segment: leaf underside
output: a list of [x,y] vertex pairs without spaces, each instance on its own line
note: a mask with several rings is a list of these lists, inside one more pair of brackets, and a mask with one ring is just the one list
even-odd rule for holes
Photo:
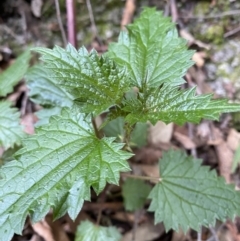
[[152,200],[148,211],[154,211],[155,223],[163,222],[166,230],[172,229],[177,230],[181,229],[186,232],[190,228],[199,231],[201,226],[214,226],[217,219],[224,222],[227,218],[233,219],[235,216],[240,214],[240,192],[234,190],[234,185],[227,185],[223,178],[218,177],[215,171],[209,171],[208,167],[201,166],[201,162],[197,159],[191,157],[180,151],[169,150],[171,151],[164,153],[163,157],[159,162],[159,167],[161,180],[152,190],[149,196]]
[[99,114],[105,111],[110,107],[120,103],[124,94],[129,89],[126,79],[125,71],[118,68],[113,62],[113,61],[105,57],[99,57],[96,51],[92,50],[90,54],[83,46],[77,51],[70,43],[65,50],[57,46],[53,50],[42,48],[35,48],[34,50],[42,54],[46,66],[51,72],[50,78],[54,79],[61,87],[69,92],[76,102],[82,107],[81,112],[88,113],[92,112],[95,115]]
[[14,146],[14,144],[19,145],[21,144],[21,140],[25,135],[22,127],[20,124],[20,118],[19,120],[20,114],[16,108],[11,107],[12,103],[8,101],[0,101],[0,146],[2,146],[6,149],[7,149]]
[[83,221],[78,227],[76,234],[75,241],[119,241],[121,240],[121,236],[118,230],[114,227],[107,227],[97,226],[88,221]]
[[30,51],[26,51],[18,57],[12,65],[5,71],[1,74],[0,75],[0,96],[5,96],[13,91],[13,87],[22,79],[27,70],[29,66],[29,61],[31,57]]
[[23,141],[23,148],[17,154],[17,161],[13,161],[3,166],[1,170],[0,189],[0,241],[10,240],[14,232],[21,233],[26,217],[28,213],[34,222],[38,221],[44,217],[52,206],[55,218],[58,218],[68,212],[71,218],[75,219],[80,210],[84,200],[90,200],[90,186],[98,193],[102,191],[107,182],[114,184],[118,184],[119,176],[119,171],[129,171],[129,166],[126,160],[132,155],[119,149],[123,148],[123,144],[113,143],[114,139],[110,138],[97,139],[91,126],[91,122],[85,120],[84,116],[80,114],[76,114],[73,109],[64,108],[60,116],[52,116],[48,125],[37,128],[36,134]]

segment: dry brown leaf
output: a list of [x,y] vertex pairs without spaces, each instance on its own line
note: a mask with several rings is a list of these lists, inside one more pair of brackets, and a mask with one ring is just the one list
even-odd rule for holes
[[32,0],[31,3],[31,10],[34,16],[39,18],[40,16],[41,18],[41,12],[43,4],[43,1],[41,0]]
[[160,143],[169,143],[172,137],[173,129],[173,123],[171,123],[167,125],[164,123],[160,121],[158,121],[154,126],[149,123],[148,137],[148,141],[150,145],[157,145]]
[[121,28],[124,29],[127,24],[131,23],[136,7],[135,2],[135,0],[127,0],[125,4],[124,12],[123,15],[121,23]]
[[210,131],[210,135],[207,143],[209,145],[214,145],[212,146],[219,145],[223,140],[223,136],[220,130],[215,127],[212,123],[211,121],[209,124]]
[[31,135],[34,134],[34,123],[36,123],[37,119],[37,118],[33,113],[29,113],[27,114],[21,118],[21,123],[24,127],[24,130],[26,133]]
[[195,52],[192,58],[192,59],[199,68],[202,68],[203,67],[205,63],[206,53],[204,52]]
[[230,183],[231,181],[231,171],[233,159],[233,153],[231,149],[229,147],[227,143],[227,142],[224,141],[221,131],[217,128],[214,127],[213,130],[214,137],[218,140],[218,142],[214,147],[216,151],[218,157],[219,163],[219,169],[220,175],[224,177],[227,183]]
[[112,217],[117,220],[120,221],[126,222],[127,221],[131,223],[135,222],[134,221],[134,213],[130,213],[121,211],[122,212],[116,212]]
[[35,234],[34,234],[29,241],[42,241],[41,237]]
[[232,151],[236,151],[239,145],[240,141],[240,133],[235,130],[236,129],[231,128],[229,131],[227,139],[227,143],[229,147]]
[[204,94],[213,93],[213,92],[209,84],[207,83],[206,82],[207,76],[206,78],[206,73],[200,68],[191,67],[188,71],[189,75],[190,73],[191,78],[195,80],[195,86],[197,83],[197,88],[196,90],[197,94]]
[[210,50],[211,46],[207,44],[195,39],[191,33],[190,33],[185,29],[181,29],[180,32],[180,36],[188,41],[188,44],[191,45],[194,43],[195,44],[202,48],[204,48],[208,50]]
[[240,234],[239,234],[236,226],[233,222],[229,221],[228,221],[226,225],[227,226],[227,230],[225,227],[225,229],[221,229],[221,231],[219,235],[219,240],[222,241],[240,241]]
[[[63,228],[63,225],[61,223],[61,219],[59,219],[53,222],[53,218],[52,213],[51,215],[47,215],[46,218],[45,218],[48,224],[51,228],[54,239],[54,240],[59,241],[70,241],[68,237]],[[47,239],[46,241],[48,241]]]
[[[159,237],[163,234],[165,230],[162,224],[153,225],[155,224],[153,223],[149,221],[149,222],[144,224],[137,227],[135,231],[135,240],[138,241],[150,241],[154,240]],[[133,232],[132,231],[128,231],[123,237],[121,241],[132,241],[132,236]]]
[[173,234],[171,241],[183,241],[187,240],[187,236],[184,234],[182,230],[179,230],[179,232],[174,231]]
[[176,140],[181,143],[181,144],[184,148],[189,150],[190,149],[196,148],[196,144],[187,136],[178,132],[175,131],[173,135]]
[[35,232],[43,238],[46,240],[44,241],[57,241],[59,240],[55,240],[50,226],[49,225],[45,220],[43,220],[34,224],[32,224],[32,226]]
[[107,209],[112,210],[118,210],[123,208],[123,203],[121,202],[113,202],[97,203],[89,202],[85,202],[84,207],[83,205],[83,210],[90,210],[88,211],[99,210],[101,208],[103,210]]
[[[151,177],[154,177],[159,178],[159,168],[158,164],[152,165],[137,164],[133,164],[132,167],[134,169],[139,169],[141,170],[141,174]],[[153,180],[149,180],[152,181],[150,182],[157,183],[157,179],[155,180],[151,179]]]
[[144,147],[135,151],[135,157],[134,155],[133,159],[135,162],[140,162],[149,164],[156,163],[162,155],[162,151],[160,149],[152,147]]
[[209,124],[209,122],[208,121],[204,121],[200,123],[197,127],[197,136],[198,136],[202,139],[210,139],[211,137],[211,130]]

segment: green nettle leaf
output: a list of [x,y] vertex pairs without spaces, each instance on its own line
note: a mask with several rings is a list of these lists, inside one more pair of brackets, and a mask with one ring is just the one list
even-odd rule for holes
[[115,119],[110,121],[103,127],[103,131],[106,136],[111,137],[116,137],[118,141],[123,142],[125,130],[124,132],[124,119],[123,117],[119,117]]
[[148,8],[143,11],[138,19],[134,21],[134,23],[127,26],[127,31],[122,31],[120,35],[117,43],[111,43],[108,50],[107,55],[115,61],[119,65],[127,69],[132,85],[138,87],[142,91],[147,88],[155,88],[164,83],[170,83],[173,85],[178,85],[185,82],[182,77],[183,77],[187,70],[193,63],[191,59],[193,52],[188,50],[187,49],[186,41],[179,37],[176,29],[170,18],[164,17],[162,12],[158,12],[153,8]]
[[31,99],[36,103],[41,105],[49,107],[49,106],[53,107],[57,106],[62,107],[71,107],[73,104],[72,97],[57,84],[56,79],[52,78],[51,77],[51,72],[42,65],[35,65],[29,69],[26,76],[27,82],[28,87],[30,90],[28,94]]
[[35,127],[38,127],[49,123],[49,120],[51,116],[56,115],[60,115],[61,113],[62,107],[55,106],[57,107],[49,108],[44,108],[36,112],[35,111],[35,115],[38,117],[38,121],[35,123]]
[[217,120],[222,112],[229,112],[240,111],[240,105],[227,103],[227,100],[211,100],[212,95],[195,96],[195,88],[184,91],[178,90],[180,84],[184,82],[182,78],[186,71],[193,63],[191,59],[193,52],[187,50],[186,41],[178,37],[175,25],[171,23],[170,19],[163,16],[161,12],[149,8],[144,10],[139,18],[132,24],[126,27],[128,31],[121,32],[118,43],[112,43],[106,55],[114,60],[120,66],[127,69],[131,85],[138,87],[138,91],[137,96],[123,100],[122,104],[118,111],[119,114],[125,117],[125,121],[132,125],[138,122],[146,122],[149,120],[153,124],[160,120],[166,123],[174,122],[177,124],[183,124],[187,122],[197,123],[203,118]]
[[20,114],[17,110],[17,109],[11,107],[12,103],[8,101],[0,101],[0,146],[2,146],[6,149],[7,149],[14,146],[14,144],[19,145],[21,144],[21,140],[25,135],[25,134],[21,125],[20,124],[20,120],[19,118]]
[[73,97],[65,90],[61,88],[55,79],[50,77],[52,73],[41,64],[31,67],[28,71],[26,77],[27,81],[27,85],[30,90],[28,94],[32,101],[45,107],[45,108],[35,113],[39,120],[35,125],[37,127],[48,123],[51,116],[56,115],[60,115],[62,107],[69,107],[73,106]]
[[141,209],[142,209],[151,190],[152,189],[150,185],[145,183],[143,180],[135,179],[128,178],[124,183],[122,187],[123,191],[122,192],[124,200],[124,205],[126,210],[131,211],[135,211]]
[[[123,142],[124,140],[125,131],[124,128],[124,118],[120,117],[117,118],[108,122],[103,128],[104,134],[109,137],[116,137],[118,141]],[[148,124],[144,123],[136,123],[136,124],[133,130],[130,139],[130,143],[128,143],[132,146],[136,146],[140,148],[141,147],[147,144],[147,140]]]
[[175,123],[181,125],[187,122],[199,123],[202,118],[213,120],[218,120],[221,113],[224,112],[231,112],[240,111],[240,105],[236,104],[228,103],[228,99],[219,99],[211,100],[212,94],[203,95],[197,96],[195,93],[195,87],[187,90],[179,90],[178,87],[172,87],[168,85],[164,85],[159,89],[157,89],[145,97],[144,95],[139,95],[139,99],[130,99],[125,101],[125,106],[123,110],[130,113],[126,117],[126,121],[132,124],[138,122],[145,122],[149,120],[153,124],[160,120],[166,123],[174,122]]
[[76,234],[75,241],[119,241],[121,240],[121,236],[118,230],[114,227],[107,227],[97,226],[92,223],[88,221],[83,221],[78,227]]
[[142,123],[138,122],[137,124],[136,122],[135,128],[134,128],[132,133],[131,134],[130,144],[133,146],[138,146],[136,147],[140,148],[144,146],[147,145],[148,130],[149,126],[147,123]]
[[155,211],[155,223],[163,222],[167,231],[171,228],[175,230],[183,229],[185,232],[189,228],[199,231],[201,225],[206,226],[215,225],[216,219],[224,221],[228,218],[234,219],[235,215],[240,215],[240,192],[235,190],[233,185],[226,184],[224,178],[218,177],[215,171],[209,171],[209,167],[201,166],[201,161],[192,157],[188,156],[183,152],[171,150],[168,152],[163,154],[163,158],[159,161],[160,179],[159,183],[155,185],[149,196],[152,200],[148,211]]
[[31,57],[30,51],[26,51],[18,57],[12,65],[5,71],[1,74],[0,75],[0,96],[5,96],[13,91],[13,87],[22,79],[27,70],[29,66],[29,61]]
[[13,160],[15,160],[14,155],[21,147],[21,146],[14,145],[14,147],[12,148],[10,148],[5,151],[4,152],[2,155],[1,157],[0,155],[0,166],[7,163],[8,162],[9,162]]
[[73,109],[63,108],[61,115],[51,117],[48,125],[42,126],[36,129],[36,134],[28,138],[23,141],[23,147],[16,155],[17,161],[12,161],[8,163],[1,168],[0,191],[0,241],[10,240],[14,232],[21,233],[26,217],[29,214],[34,223],[43,218],[52,206],[54,213],[54,217],[58,218],[68,212],[71,218],[75,219],[80,210],[84,200],[90,200],[90,186],[98,193],[102,191],[107,182],[114,184],[118,184],[120,171],[129,171],[129,166],[126,160],[133,155],[120,150],[124,144],[114,143],[114,138],[108,138],[98,139],[95,135],[91,123],[81,114],[77,114]]
[[65,50],[57,46],[52,50],[44,48],[35,48],[36,51],[42,54],[46,65],[45,67],[52,71],[51,72],[50,78],[54,79],[54,82],[58,84],[72,95],[76,102],[82,106],[82,111],[86,113],[92,112],[95,115],[105,111],[110,107],[121,103],[123,95],[128,89],[127,78],[123,69],[120,70],[113,62],[113,61],[105,57],[99,57],[96,51],[92,50],[90,54],[83,46],[77,51],[70,43]]

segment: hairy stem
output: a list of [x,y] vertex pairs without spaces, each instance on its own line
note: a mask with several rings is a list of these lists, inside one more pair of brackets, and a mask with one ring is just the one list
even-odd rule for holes
[[124,137],[123,142],[126,143],[123,149],[129,150],[131,151],[130,145],[130,141],[132,132],[133,131],[136,124],[132,125],[130,125],[127,123],[125,123],[124,126],[125,133]]
[[96,123],[96,121],[95,119],[92,114],[92,123],[96,137],[99,139],[102,139],[102,137],[101,133],[100,133]]

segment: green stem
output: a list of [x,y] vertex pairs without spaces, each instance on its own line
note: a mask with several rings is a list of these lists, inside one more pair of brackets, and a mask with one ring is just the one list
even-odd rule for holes
[[132,125],[130,125],[126,122],[124,125],[125,134],[123,142],[125,142],[126,143],[123,149],[129,150],[131,151],[130,145],[130,141],[132,132],[133,131],[136,124]]
[[103,138],[102,137],[100,133],[96,124],[96,122],[92,114],[92,123],[96,137],[99,139]]

